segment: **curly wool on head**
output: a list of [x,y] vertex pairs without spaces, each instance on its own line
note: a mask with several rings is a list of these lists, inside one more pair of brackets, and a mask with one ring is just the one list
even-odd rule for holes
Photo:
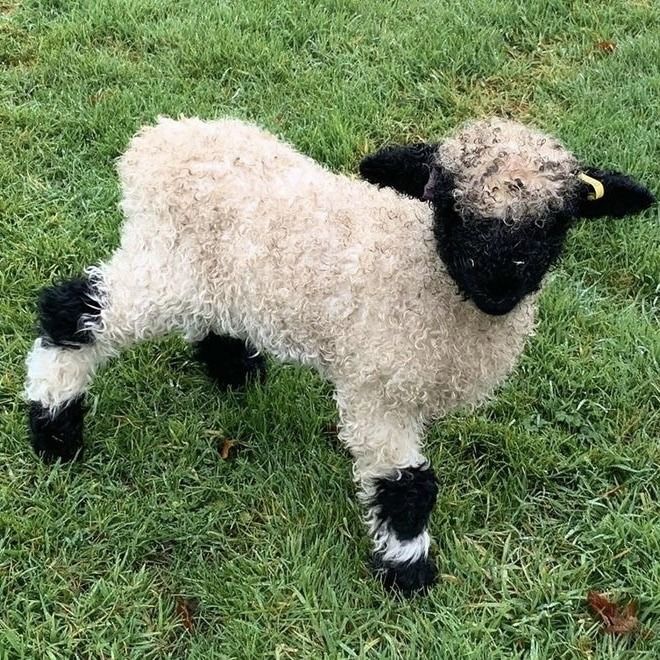
[[556,139],[539,131],[509,120],[498,118],[466,122],[456,133],[445,140],[437,147],[435,162],[453,175],[455,184],[454,197],[456,210],[463,216],[498,219],[507,224],[518,224],[532,218],[537,223],[550,214],[560,211],[571,196],[571,189],[578,185],[575,176],[579,168],[577,159]]

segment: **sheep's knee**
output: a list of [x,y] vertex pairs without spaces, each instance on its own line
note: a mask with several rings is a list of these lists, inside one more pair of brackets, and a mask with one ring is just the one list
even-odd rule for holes
[[376,573],[386,586],[396,589],[407,595],[427,589],[434,581],[436,576],[435,564],[429,555],[430,537],[427,527],[432,510],[435,504],[438,489],[435,474],[427,463],[414,467],[396,468],[389,475],[366,481],[364,498],[367,508],[367,523],[374,542],[373,562]]
[[103,351],[95,342],[94,328],[101,312],[91,281],[84,279],[76,279],[47,288],[41,294],[38,305],[41,336],[35,342],[27,358],[27,377],[25,393],[28,404],[29,425],[33,448],[47,461],[61,460],[70,461],[80,455],[82,448],[82,434],[84,411],[84,393],[90,384],[94,370],[103,357]]
[[38,303],[40,333],[46,340],[48,344],[54,346],[78,348],[83,345],[94,343],[93,325],[100,315],[101,309],[97,299],[97,294],[94,284],[87,278],[77,278],[46,288],[41,292]]

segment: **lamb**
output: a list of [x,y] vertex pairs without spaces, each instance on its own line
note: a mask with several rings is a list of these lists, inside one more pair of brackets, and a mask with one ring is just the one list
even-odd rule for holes
[[27,359],[26,395],[33,448],[47,461],[68,461],[81,456],[85,394],[99,365],[140,340],[179,332],[189,341],[220,386],[235,387],[264,378],[264,355],[312,366],[333,383],[340,421],[339,438],[351,452],[377,574],[385,584],[407,594],[428,588],[436,576],[427,524],[437,495],[436,477],[422,449],[424,427],[457,406],[475,405],[487,398],[513,369],[534,326],[538,292],[562,250],[568,230],[578,217],[622,216],[642,211],[655,201],[650,192],[623,174],[585,167],[556,140],[536,130],[502,119],[471,121],[440,143],[387,147],[361,161],[363,181],[331,172],[259,127],[236,120],[162,119],[136,136],[119,162],[125,220],[120,246],[107,262],[88,269],[83,277],[45,288],[39,300],[40,333]]

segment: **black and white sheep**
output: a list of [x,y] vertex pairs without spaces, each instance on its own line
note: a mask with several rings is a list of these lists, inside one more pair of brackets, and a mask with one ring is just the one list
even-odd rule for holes
[[425,425],[456,406],[479,403],[511,372],[534,325],[537,294],[549,269],[559,256],[569,227],[577,217],[621,216],[641,211],[653,202],[653,195],[624,175],[585,168],[555,139],[513,122],[495,119],[468,123],[440,144],[388,148],[365,159],[360,166],[365,182],[332,173],[257,126],[234,120],[163,119],[138,133],[119,162],[125,219],[120,246],[106,263],[89,269],[84,277],[45,289],[39,303],[41,333],[28,356],[26,394],[34,449],[47,460],[72,460],[82,450],[83,399],[98,365],[132,343],[174,332],[185,335],[219,381],[231,386],[263,373],[263,353],[313,366],[333,383],[340,417],[340,438],[352,454],[378,573],[386,583],[409,593],[432,583],[436,570],[429,556],[428,520],[436,498],[436,478],[421,448]]

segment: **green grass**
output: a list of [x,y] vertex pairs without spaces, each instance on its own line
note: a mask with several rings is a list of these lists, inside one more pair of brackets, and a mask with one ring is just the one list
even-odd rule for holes
[[[113,163],[137,127],[161,114],[234,115],[257,120],[335,170],[352,172],[363,153],[388,141],[435,137],[469,116],[500,113],[534,123],[560,136],[589,163],[628,170],[658,191],[660,115],[660,6],[650,0],[571,1],[477,0],[473,2],[346,0],[305,1],[7,0],[0,2],[0,407],[0,657],[13,658],[424,658],[655,658],[660,656],[660,287],[658,211],[637,219],[584,223],[573,232],[563,264],[542,297],[540,327],[518,371],[493,403],[477,413],[457,414],[432,428],[428,451],[438,470],[441,492],[431,526],[442,578],[429,596],[404,603],[383,592],[365,567],[368,546],[353,493],[348,456],[324,430],[335,418],[328,386],[306,370],[273,365],[268,386],[242,397],[217,395],[178,339],[138,347],[107,368],[93,387],[86,461],[72,467],[42,467],[28,448],[22,402],[23,360],[33,337],[34,294],[45,282],[73,275],[113,251],[120,221]],[[638,601],[645,634],[618,639],[603,634],[583,602],[590,588]],[[216,444],[223,433],[244,443],[234,460],[220,460]],[[193,630],[188,630],[176,604],[181,597],[197,601]],[[595,46],[606,39],[617,44],[612,54]]]

